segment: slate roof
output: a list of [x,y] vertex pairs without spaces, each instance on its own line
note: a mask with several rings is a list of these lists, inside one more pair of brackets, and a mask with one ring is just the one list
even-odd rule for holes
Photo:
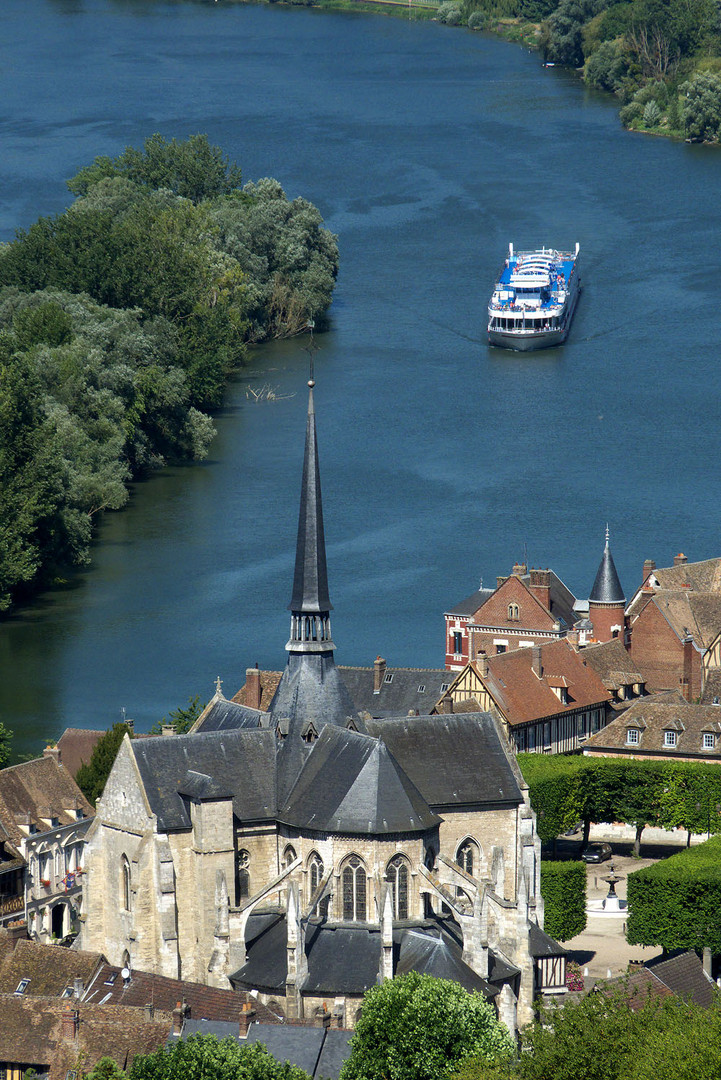
[[260,727],[265,714],[259,711],[220,696],[216,695],[205,709],[192,729],[194,734],[205,732],[229,730],[251,729]]
[[625,603],[625,598],[615,566],[607,537],[603,554],[589,598],[589,602],[610,604],[617,603]]
[[[256,1021],[249,1026],[247,1039],[238,1037],[238,1024],[190,1019],[184,1021],[183,1038],[196,1034],[214,1034],[219,1039],[233,1037],[241,1044],[262,1043],[278,1061],[287,1062],[306,1071],[312,1077],[327,1080],[337,1080],[342,1066],[350,1055],[350,1040],[354,1032],[343,1029],[327,1029],[321,1026],[297,1022],[272,1025]],[[168,1040],[168,1045],[172,1045],[178,1037],[171,1035]]]
[[535,923],[529,921],[528,925],[529,931],[529,947],[530,955],[534,958],[538,958],[558,956],[566,956],[567,952],[561,945],[547,934]]
[[461,951],[458,946],[443,937],[408,929],[402,936],[398,961],[395,974],[402,975],[412,970],[420,973],[457,982],[467,990],[480,992],[488,999],[499,994],[499,989],[482,978],[462,960]]
[[365,713],[373,717],[414,713],[429,714],[451,680],[451,673],[444,669],[400,668],[385,667],[379,691],[374,693],[374,668],[339,666],[339,670],[353,700],[357,712]]
[[292,651],[288,657],[288,662],[269,710],[274,724],[282,718],[289,718],[293,727],[312,721],[318,730],[325,724],[345,726],[348,718],[355,718],[360,727],[353,701],[334,661],[332,652],[307,654]]
[[[322,923],[306,925],[306,954],[308,962],[308,978],[302,989],[303,994],[313,996],[361,995],[378,981],[381,953],[381,936],[378,926]],[[432,925],[403,926],[396,924],[393,931],[394,955],[398,973],[414,970],[456,979],[469,990],[477,990],[492,998],[499,991],[489,982],[480,978],[462,960],[462,948],[453,933],[448,933],[445,920],[435,919]],[[250,915],[246,937],[247,963],[229,978],[234,984],[270,993],[284,993],[287,973],[287,935],[285,915]],[[509,978],[518,974],[518,969],[505,965],[496,957],[496,977]]]
[[286,805],[279,810],[279,819],[295,827],[354,835],[425,831],[438,823],[439,819],[431,810],[382,742],[363,734],[326,726],[314,744]]
[[[716,706],[690,704],[679,698],[669,701],[668,695],[656,695],[636,700],[624,713],[614,719],[604,728],[589,738],[584,745],[584,752],[646,755],[714,760],[721,758],[721,708]],[[666,730],[676,731],[676,747],[664,747],[664,734]],[[630,727],[639,730],[639,743],[629,744],[626,737]],[[708,749],[703,748],[703,734],[713,734],[714,746]]]
[[[280,1018],[263,1004],[242,991],[224,989],[135,970],[131,972],[130,982],[126,983],[120,975],[121,968],[103,963],[92,983],[87,983],[83,1000],[87,1003],[97,1003],[135,1007],[142,1007],[151,1002],[156,1009],[171,1013],[179,1002],[185,1002],[187,1009],[186,1015],[195,1020],[204,1019],[231,1023],[237,1035],[239,1015],[244,1004],[251,1000],[258,1020],[267,1024],[278,1023]],[[36,946],[42,950],[46,946]]]
[[276,733],[269,729],[254,729],[192,734],[130,742],[152,811],[157,815],[159,831],[183,830],[191,827],[188,807],[179,793],[179,789],[186,787],[189,770],[212,777],[218,788],[232,793],[234,814],[241,821],[274,819],[276,810],[275,765]]
[[30,981],[24,992],[25,996],[59,997],[67,987],[74,987],[75,979],[80,979],[86,988],[106,961],[100,953],[71,949],[50,945],[41,945],[28,939],[20,938],[13,949],[5,958],[0,969],[0,994],[13,994],[23,978]]
[[[487,658],[488,674],[483,680],[501,713],[511,726],[522,724],[582,708],[603,705],[609,700],[609,694],[596,672],[584,662],[582,653],[578,653],[565,638],[539,646],[513,650]],[[558,679],[564,679],[568,694],[568,704],[563,704],[551,687],[559,684]],[[541,677],[535,674],[532,664],[540,648]]]
[[11,841],[17,845],[28,835],[19,828],[18,820],[26,820],[27,814],[39,832],[47,832],[51,826],[45,819],[53,816],[57,816],[60,826],[77,821],[76,809],[82,811],[85,817],[94,817],[94,808],[83,795],[65,766],[56,764],[53,757],[46,756],[0,770],[0,819]]
[[463,600],[455,604],[444,613],[447,615],[473,616],[494,593],[495,589],[484,588],[477,590]]
[[292,594],[288,609],[294,612],[328,612],[332,607],[329,596],[318,453],[312,380],[309,384],[309,392],[307,422],[296,550],[296,558]]
[[369,732],[383,740],[400,766],[421,794],[430,807],[507,803],[518,804],[522,799],[514,771],[504,746],[503,738],[488,712],[465,714],[443,714],[431,717],[408,717],[377,719],[368,722]]
[[102,1056],[110,1056],[124,1069],[135,1055],[153,1052],[165,1043],[172,1021],[167,1014],[148,1021],[143,1010],[106,1006],[72,1005],[79,1013],[78,1038],[67,1039],[62,1032],[62,1016],[68,1007],[67,1001],[10,995],[0,998],[0,1062],[49,1067],[48,1080],[65,1080],[70,1071],[77,1069],[78,1058],[82,1055],[83,1069],[91,1070]]

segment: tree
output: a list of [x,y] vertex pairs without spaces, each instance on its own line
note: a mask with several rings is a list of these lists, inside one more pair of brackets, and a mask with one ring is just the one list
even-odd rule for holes
[[682,100],[682,119],[686,137],[694,142],[717,142],[721,134],[721,77],[709,71],[700,71],[681,86]]
[[548,37],[547,52],[551,60],[567,65],[577,67],[584,63],[583,40],[583,28],[590,20],[607,6],[606,0],[562,0],[548,20]]
[[541,892],[544,902],[546,932],[558,940],[567,941],[583,931],[586,926],[586,868],[584,863],[569,861],[552,862],[543,860],[541,864]]
[[493,1007],[478,993],[469,994],[457,983],[411,972],[371,988],[364,997],[362,1013],[351,1043],[351,1055],[343,1067],[340,1080],[439,1080],[450,1075],[467,1057],[478,1057],[486,1061],[513,1053],[513,1044],[506,1028],[496,1019]]
[[287,1062],[281,1063],[274,1059],[262,1044],[240,1045],[236,1039],[228,1037],[220,1041],[213,1035],[193,1035],[186,1039],[178,1041],[170,1048],[164,1047],[151,1054],[136,1056],[128,1072],[128,1080],[219,1080],[309,1080],[308,1074]]
[[86,798],[94,805],[102,793],[118,752],[121,743],[126,734],[132,738],[133,734],[126,724],[120,722],[113,725],[99,740],[94,749],[89,762],[81,765],[75,777],[77,783]]
[[207,703],[200,703],[200,696],[196,695],[190,698],[186,707],[180,707],[175,710],[171,710],[169,714],[169,720],[164,717],[150,728],[150,734],[160,735],[164,726],[172,726],[176,734],[184,734],[188,733],[204,709]]
[[85,1076],[85,1080],[126,1080],[126,1074],[117,1064],[112,1058],[105,1056],[100,1059],[89,1073]]

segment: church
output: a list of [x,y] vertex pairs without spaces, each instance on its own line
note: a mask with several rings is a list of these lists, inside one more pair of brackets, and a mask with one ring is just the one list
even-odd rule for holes
[[409,969],[450,978],[494,1001],[499,1016],[513,1033],[532,1018],[534,997],[565,991],[565,951],[544,933],[540,877],[540,845],[528,791],[498,723],[487,713],[372,717],[357,710],[334,659],[313,393],[311,378],[286,667],[266,712],[227,700],[219,688],[189,734],[123,741],[87,836],[83,948],[103,951],[111,963],[181,979],[254,991],[262,1002],[289,1019],[312,1018],[330,1009],[338,1026],[353,1027],[368,987]]

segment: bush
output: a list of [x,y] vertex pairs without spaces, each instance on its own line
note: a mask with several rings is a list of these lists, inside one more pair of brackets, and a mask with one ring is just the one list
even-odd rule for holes
[[485,28],[487,24],[487,18],[484,12],[478,11],[473,11],[468,19],[468,27],[473,30],[481,30]]
[[545,931],[557,940],[567,941],[584,931],[586,924],[586,868],[584,863],[571,861],[559,862],[543,860],[541,864],[541,892],[545,908]]
[[643,123],[648,129],[658,125],[662,116],[661,110],[655,100],[651,100],[644,106],[643,117]]
[[634,872],[628,878],[628,904],[627,941],[632,944],[660,946],[668,950],[710,947],[714,953],[721,953],[721,848],[721,837],[715,837],[698,847],[688,849],[645,869]]
[[614,92],[620,89],[627,65],[620,45],[614,41],[602,43],[599,47],[588,59],[585,69],[585,81],[594,88]]
[[440,5],[436,14],[437,21],[451,26],[458,25],[461,20],[461,9],[460,4],[449,2],[445,2]]

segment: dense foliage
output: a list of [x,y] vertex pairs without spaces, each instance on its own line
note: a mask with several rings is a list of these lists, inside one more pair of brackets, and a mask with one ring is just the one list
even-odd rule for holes
[[133,732],[123,723],[115,723],[99,740],[94,749],[89,762],[81,765],[75,777],[77,783],[86,798],[94,805],[102,793],[106,782],[114,763],[120,746],[126,734],[133,738]]
[[477,993],[470,994],[457,983],[411,972],[371,988],[363,998],[363,1009],[351,1043],[351,1055],[343,1067],[340,1080],[444,1080],[469,1056],[488,1061],[511,1052],[512,1044],[506,1028],[497,1020],[493,1006]]
[[50,579],[56,567],[87,562],[94,524],[103,510],[120,508],[127,500],[127,483],[168,459],[204,458],[214,431],[206,410],[219,404],[228,372],[244,360],[248,342],[299,333],[311,319],[319,325],[330,303],[337,269],[337,246],[315,207],[301,198],[290,202],[275,179],[241,185],[240,171],[201,135],[179,143],[154,135],[141,150],[129,148],[116,159],[98,158],[68,183],[77,199],[65,213],[38,221],[0,249],[0,612],[27,590]]
[[695,833],[721,833],[721,771],[714,765],[701,763],[578,756],[519,754],[518,761],[528,786],[532,805],[537,814],[538,834],[544,842],[550,842],[583,819],[586,840],[591,822],[624,822],[636,828],[635,848],[638,853],[644,826],[651,825],[666,828],[683,828]]
[[241,1045],[236,1039],[229,1037],[219,1040],[213,1035],[194,1035],[147,1055],[136,1056],[127,1074],[129,1080],[219,1080],[309,1080],[308,1074],[301,1069],[286,1062],[282,1064],[273,1058],[261,1043]]
[[586,928],[586,866],[581,862],[568,861],[560,862],[545,860],[541,861],[541,892],[544,903],[545,917],[544,927],[546,932],[559,941],[567,941],[579,934]]
[[164,717],[150,727],[150,734],[161,735],[164,727],[172,727],[176,734],[184,734],[188,733],[205,708],[206,703],[201,703],[199,694],[189,699],[187,706],[171,710],[168,719]]
[[624,124],[637,130],[684,137],[692,141],[717,142],[721,137],[721,13],[718,0],[462,0],[460,22],[473,28],[494,28],[506,36],[540,48],[546,61],[577,68],[591,87],[615,93],[622,100],[621,117]]
[[706,843],[686,850],[630,875],[628,879],[628,905],[627,940],[633,944],[661,946],[667,949],[710,947],[715,954],[721,953],[721,848],[721,837],[715,837]]

